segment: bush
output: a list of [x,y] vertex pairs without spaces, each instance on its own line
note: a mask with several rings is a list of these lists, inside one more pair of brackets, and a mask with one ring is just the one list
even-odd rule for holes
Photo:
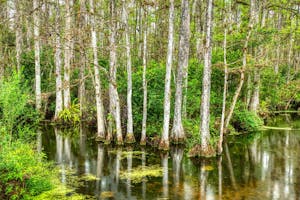
[[45,162],[41,162],[44,160],[44,155],[38,153],[33,150],[33,146],[25,143],[19,142],[14,142],[10,145],[5,146],[0,152],[0,199],[31,199],[31,197],[39,194],[52,188],[50,180],[51,175],[49,169],[49,164]]
[[262,119],[256,114],[250,111],[244,110],[240,111],[236,110],[238,111],[235,111],[232,123],[234,127],[237,131],[254,132],[260,130],[261,126],[262,128],[263,123]]
[[81,117],[80,106],[79,104],[73,102],[71,106],[70,107],[65,109],[60,112],[58,116],[59,120],[60,120],[64,123],[74,125],[79,124],[80,122]]
[[5,79],[1,80],[0,85],[0,123],[1,127],[0,131],[0,135],[4,137],[4,135],[11,141],[13,136],[15,139],[20,138],[24,138],[32,131],[27,131],[37,125],[39,121],[39,116],[32,105],[29,105],[28,102],[30,102],[29,93],[27,88],[22,87],[21,80],[22,78],[20,74],[15,73],[12,75]]

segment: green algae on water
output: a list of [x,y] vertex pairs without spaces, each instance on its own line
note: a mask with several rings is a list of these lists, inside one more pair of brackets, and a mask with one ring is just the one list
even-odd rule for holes
[[121,179],[131,179],[133,183],[139,183],[148,178],[155,177],[162,177],[162,171],[163,173],[162,167],[161,167],[158,165],[153,165],[151,166],[139,166],[135,168],[134,168],[130,171],[122,171],[120,175]]

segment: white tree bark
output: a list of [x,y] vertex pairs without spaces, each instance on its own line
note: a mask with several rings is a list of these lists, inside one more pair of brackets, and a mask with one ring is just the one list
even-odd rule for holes
[[[221,116],[220,131],[220,136],[218,144],[218,154],[221,154],[223,150],[222,144],[223,145],[224,126],[226,109],[226,101],[228,85],[228,74],[227,55],[227,39],[228,25],[227,14],[225,13],[224,24],[224,36],[223,45],[223,49],[224,55],[223,53],[224,67],[224,78],[223,95],[222,112]],[[226,4],[225,6],[225,12],[226,12]]]
[[15,6],[15,12],[16,10],[15,17],[15,23],[16,43],[16,55],[17,67],[17,71],[20,72],[21,68],[21,63],[22,45],[22,22],[21,18],[22,14],[21,5],[20,6],[21,2],[19,0],[15,0],[14,2]]
[[[116,6],[115,0],[110,0],[111,22],[110,43],[110,81],[109,85],[110,105],[110,113],[111,115],[114,119],[116,130],[117,140],[117,144],[121,145],[123,142],[121,126],[120,105],[119,98],[117,90],[116,75],[117,72],[116,63],[117,58],[116,51],[116,10],[115,6]],[[112,131],[112,124],[109,124],[110,128],[109,133],[110,131],[110,138]],[[111,119],[109,123],[112,123]]]
[[181,3],[181,7],[182,11],[181,16],[180,35],[179,42],[178,63],[177,72],[176,89],[175,98],[175,104],[174,119],[172,131],[172,136],[171,136],[174,143],[180,143],[184,141],[185,139],[185,135],[182,123],[182,93],[184,80],[186,72],[188,65],[189,50],[190,28],[189,4],[189,0],[182,0]]
[[33,5],[34,11],[33,15],[34,27],[34,40],[35,58],[35,88],[36,104],[36,108],[39,112],[41,108],[41,79],[40,60],[40,34],[39,27],[40,29],[39,12],[39,0],[33,0]]
[[134,143],[135,141],[134,135],[133,132],[133,125],[132,106],[132,71],[131,54],[130,37],[129,33],[128,18],[128,14],[126,8],[127,8],[125,0],[122,0],[123,8],[123,14],[122,19],[125,26],[125,37],[126,47],[127,67],[127,127],[126,142],[129,143]]
[[162,136],[159,148],[164,149],[169,149],[169,133],[170,113],[170,109],[171,89],[170,90],[171,82],[171,73],[172,69],[173,53],[174,33],[174,0],[170,0],[169,15],[169,23],[168,44],[168,48],[166,66],[165,84],[164,99],[164,114],[163,129]]
[[65,22],[65,38],[64,57],[64,82],[63,86],[64,90],[63,89],[64,95],[64,108],[69,108],[71,104],[70,89],[70,73],[71,67],[72,47],[72,41],[71,22],[71,6],[70,8],[71,2],[73,0],[65,0],[65,7],[66,11]]
[[254,84],[253,92],[250,103],[249,108],[249,110],[254,112],[257,113],[259,106],[259,101],[260,85],[260,70],[259,68],[255,68],[254,71],[254,82],[253,86]]
[[104,141],[105,139],[105,131],[104,118],[103,103],[101,93],[101,85],[99,69],[98,61],[97,42],[97,37],[95,27],[95,17],[94,4],[94,0],[90,0],[90,11],[91,15],[90,17],[91,37],[91,45],[93,53],[94,74],[95,82],[95,96],[96,100],[97,120],[97,136],[96,140],[99,141]]
[[204,154],[209,154],[210,146],[210,131],[209,127],[210,117],[210,102],[211,80],[211,64],[212,40],[213,18],[213,5],[212,0],[208,0],[207,3],[206,35],[206,40],[204,58],[203,78],[202,85],[201,110],[200,111],[201,119],[200,124],[201,144],[201,148]]
[[56,4],[55,23],[55,65],[56,85],[56,101],[55,114],[54,119],[57,119],[59,114],[63,109],[62,83],[61,66],[62,62],[61,57],[61,46],[60,27],[60,9],[59,0],[56,0]]
[[[144,20],[144,27],[143,46],[143,110],[142,129],[140,145],[146,145],[146,134],[147,126],[146,128],[147,122],[147,82],[146,78],[147,64],[147,22],[146,24],[147,20],[145,18]],[[148,13],[145,13],[145,17],[146,15]]]
[[80,108],[80,112],[82,115],[85,108],[85,99],[86,101],[85,94],[86,96],[85,91],[86,91],[85,86],[85,71],[87,62],[85,48],[86,48],[85,39],[85,30],[87,22],[87,16],[86,11],[85,0],[80,0],[80,23],[79,21],[80,34],[79,38],[80,46],[80,69],[79,76],[80,80],[79,84],[78,93]]

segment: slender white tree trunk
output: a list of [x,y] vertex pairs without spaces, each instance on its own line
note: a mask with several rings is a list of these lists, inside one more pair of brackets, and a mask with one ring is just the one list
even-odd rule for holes
[[133,125],[132,106],[132,71],[131,54],[130,39],[128,21],[128,14],[126,8],[127,8],[126,1],[124,0],[122,0],[123,8],[123,22],[125,26],[125,37],[126,47],[127,67],[127,127],[126,142],[129,143],[134,143],[135,141],[134,135],[133,132]]
[[[116,64],[117,55],[116,54],[116,20],[116,7],[115,9],[116,4],[115,0],[110,0],[111,22],[110,43],[110,81],[109,85],[110,103],[110,113],[111,115],[114,119],[116,129],[117,143],[119,145],[123,144],[123,140],[121,126],[120,105],[119,98],[117,90],[116,75],[117,71]],[[112,131],[112,124],[109,124],[110,128],[109,133],[110,131],[110,136],[108,137],[111,137]],[[109,123],[112,123],[111,119]],[[112,138],[107,138],[110,139]]]
[[[146,78],[147,64],[147,25],[146,21],[147,23],[146,17],[144,20],[145,27],[144,25],[144,30],[143,49],[143,110],[142,129],[140,145],[146,145],[146,134],[147,126],[146,128],[147,122],[147,82]],[[146,16],[146,13],[145,14]]]
[[16,10],[15,17],[15,23],[16,43],[16,55],[17,67],[17,71],[20,72],[21,68],[21,63],[22,45],[22,22],[21,18],[22,14],[21,9],[21,2],[18,0],[16,0],[14,1],[15,5],[15,12]]
[[201,118],[200,125],[201,143],[201,147],[204,156],[210,156],[210,154],[212,150],[209,141],[210,143],[210,131],[209,127],[210,117],[210,102],[211,80],[211,62],[212,40],[213,18],[213,5],[212,0],[208,0],[207,3],[206,36],[206,40],[204,58],[203,78],[202,85],[202,89],[201,108],[200,112]]
[[289,83],[291,76],[290,78],[291,74],[292,61],[293,47],[294,41],[292,29],[291,27],[290,36],[289,50],[288,57],[288,66],[287,79],[287,83]]
[[164,114],[163,129],[162,136],[159,148],[162,149],[169,149],[169,133],[170,113],[170,109],[171,89],[170,90],[171,82],[171,73],[172,69],[173,53],[174,33],[174,0],[170,0],[169,15],[169,23],[168,44],[168,48],[166,66],[165,84],[164,99]]
[[70,73],[71,67],[72,47],[72,42],[71,23],[71,7],[70,9],[71,1],[73,0],[65,0],[65,7],[66,11],[65,22],[65,38],[64,57],[64,82],[63,86],[64,90],[63,89],[64,95],[64,108],[69,108],[71,104],[70,89]]
[[87,22],[87,16],[86,11],[85,0],[80,0],[80,23],[79,21],[80,27],[80,34],[79,38],[80,42],[80,62],[80,69],[79,73],[80,81],[78,90],[78,94],[80,107],[80,113],[83,114],[86,105],[85,104],[86,97],[85,99],[85,93],[86,89],[85,88],[85,71],[87,62],[86,60],[86,56],[87,58],[85,51],[86,46],[85,42],[85,30]]
[[253,92],[250,103],[249,108],[249,110],[254,112],[257,113],[259,106],[259,101],[260,85],[260,70],[259,68],[255,68],[254,71],[254,82],[253,86],[254,84]]
[[39,1],[37,0],[33,0],[34,16],[33,14],[34,24],[34,40],[35,58],[35,86],[36,104],[36,108],[39,112],[41,108],[41,79],[40,60],[40,34],[39,27],[40,29],[39,8]]
[[188,65],[189,50],[190,28],[189,4],[189,0],[182,0],[181,5],[182,12],[181,15],[180,36],[179,41],[179,43],[178,62],[177,73],[176,88],[175,99],[175,104],[174,119],[172,131],[172,136],[171,136],[174,143],[182,143],[185,139],[185,135],[182,123],[182,94],[184,79],[186,76],[186,72]]
[[61,66],[62,63],[61,58],[61,46],[60,27],[60,9],[59,0],[56,0],[56,4],[55,23],[55,65],[56,85],[56,101],[55,114],[54,119],[56,119],[58,118],[58,114],[62,111],[63,107],[62,85]]
[[91,45],[93,53],[94,74],[95,82],[95,94],[96,100],[97,120],[97,135],[96,140],[99,141],[104,141],[105,139],[105,131],[104,118],[103,103],[101,93],[101,85],[99,69],[98,61],[97,42],[97,37],[95,27],[95,19],[94,4],[94,0],[90,0],[90,11],[91,15],[90,17],[91,37]]
[[[225,12],[224,25],[224,33],[223,48],[224,56],[223,54],[224,66],[224,81],[223,96],[222,111],[220,127],[220,138],[218,144],[218,154],[221,154],[223,150],[222,144],[223,145],[224,126],[226,109],[226,101],[228,85],[228,74],[227,55],[227,38],[228,24],[227,15]],[[226,5],[225,6],[226,8]],[[226,9],[225,10],[226,12]]]

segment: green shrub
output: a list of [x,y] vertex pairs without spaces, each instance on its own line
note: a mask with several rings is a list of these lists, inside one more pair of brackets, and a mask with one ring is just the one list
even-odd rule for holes
[[49,169],[50,165],[42,160],[44,160],[44,155],[40,154],[33,150],[33,146],[26,143],[16,141],[9,145],[4,146],[0,153],[0,198],[7,199],[32,199],[29,197],[37,195],[52,188],[51,182],[50,181],[52,176]]
[[252,112],[246,110],[238,111],[239,110],[235,111],[232,123],[234,127],[237,131],[254,132],[260,130],[261,126],[262,128],[263,123],[262,119],[256,114]]
[[29,104],[30,101],[28,89],[21,84],[21,77],[20,73],[13,73],[13,75],[1,80],[0,85],[0,124],[1,126],[0,131],[0,135],[7,138],[11,141],[14,137],[15,139],[20,138],[26,138],[28,134],[33,132],[29,130],[35,127],[39,122],[39,116],[32,105]]
[[58,116],[59,120],[60,120],[64,123],[74,125],[79,124],[80,122],[81,117],[80,106],[78,103],[74,103],[74,101],[69,108],[64,109],[60,112]]

